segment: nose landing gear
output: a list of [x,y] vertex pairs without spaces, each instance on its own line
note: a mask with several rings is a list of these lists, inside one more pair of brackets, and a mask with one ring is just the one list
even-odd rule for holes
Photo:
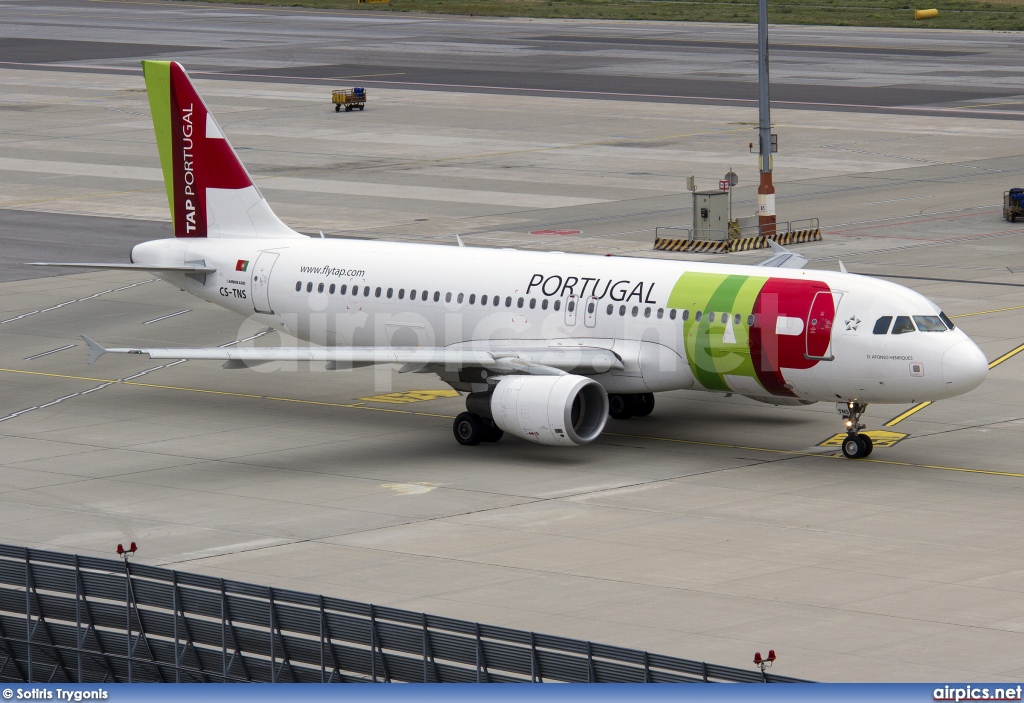
[[873,443],[869,435],[859,433],[867,426],[860,423],[861,415],[865,412],[867,405],[863,403],[853,402],[837,403],[837,410],[846,420],[847,435],[842,444],[842,451],[845,457],[852,459],[865,458],[870,455],[873,449]]

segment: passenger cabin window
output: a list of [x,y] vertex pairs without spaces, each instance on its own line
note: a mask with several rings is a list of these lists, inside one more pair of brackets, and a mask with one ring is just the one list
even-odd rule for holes
[[445,297],[445,301],[446,303],[450,303],[452,299],[452,293],[448,292]]
[[458,304],[462,304],[465,298],[464,294],[463,293],[459,293],[457,297],[457,302]]
[[368,286],[364,286],[363,291],[363,296],[365,297],[369,297],[370,293],[370,287]]
[[394,288],[389,288],[387,291],[386,295],[389,299],[393,297],[394,292]]
[[378,286],[375,290],[375,297],[379,298],[382,294],[382,288]]
[[548,307],[548,299],[543,299],[541,305],[542,310],[546,310]]
[[676,319],[677,312],[676,309],[670,309],[669,316],[672,320]]
[[302,285],[302,281],[298,281],[295,288],[296,292],[301,292]]
[[919,331],[926,332],[943,332],[947,330],[946,326],[939,316],[933,316],[915,315],[913,318]]
[[339,290],[339,294],[344,295],[346,294],[347,290],[347,285],[343,284]]
[[556,311],[560,310],[561,305],[561,301],[559,300],[555,300],[553,305],[553,309]]
[[883,316],[878,319],[874,325],[873,334],[878,335],[883,335],[887,334],[892,320],[892,316]]
[[[468,299],[468,303],[471,305],[475,304],[476,300],[476,295],[474,294],[470,294]],[[485,302],[482,297],[481,302]]]
[[318,286],[317,291],[319,293],[323,293],[325,287],[324,283],[320,283]]
[[329,294],[334,294],[336,289],[336,285],[332,283],[329,287]]
[[308,282],[306,288],[306,292],[308,293],[312,292],[312,288],[313,286],[312,282]]
[[405,290],[403,289],[399,289],[398,296],[399,300],[404,299],[405,295]]
[[909,316],[897,316],[894,323],[891,333],[894,335],[907,333],[915,331],[915,327]]

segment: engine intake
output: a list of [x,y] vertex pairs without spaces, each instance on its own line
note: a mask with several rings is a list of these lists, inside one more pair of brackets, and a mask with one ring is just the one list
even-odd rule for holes
[[575,375],[555,376],[513,376],[500,380],[490,397],[490,415],[499,428],[515,436],[544,445],[557,446],[569,446],[589,443],[598,437],[605,427],[609,410],[607,394],[601,384],[589,378]]

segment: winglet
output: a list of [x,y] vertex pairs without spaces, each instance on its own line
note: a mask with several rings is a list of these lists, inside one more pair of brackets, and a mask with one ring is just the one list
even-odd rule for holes
[[790,251],[782,246],[772,239],[768,237],[767,242],[771,248],[774,253],[777,254],[791,253]]
[[840,272],[845,274],[849,272],[848,271],[846,267],[840,259],[838,262]]
[[109,351],[85,335],[81,335],[81,337],[87,344],[89,352],[89,365],[92,366],[99,358]]
[[456,233],[456,237],[458,244],[459,247],[465,247],[465,245],[460,235]]

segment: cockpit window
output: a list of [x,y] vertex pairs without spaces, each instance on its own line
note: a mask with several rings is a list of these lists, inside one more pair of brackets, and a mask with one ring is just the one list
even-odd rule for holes
[[884,335],[888,333],[889,327],[892,321],[892,316],[882,316],[876,322],[873,331],[874,335]]
[[893,335],[907,333],[915,331],[914,325],[909,316],[897,316],[891,332]]
[[939,315],[940,319],[944,322],[948,329],[951,330],[955,329],[955,326],[950,319],[945,313],[940,311]]
[[914,315],[914,320],[919,330],[923,332],[941,332],[946,331],[946,326],[939,316]]

